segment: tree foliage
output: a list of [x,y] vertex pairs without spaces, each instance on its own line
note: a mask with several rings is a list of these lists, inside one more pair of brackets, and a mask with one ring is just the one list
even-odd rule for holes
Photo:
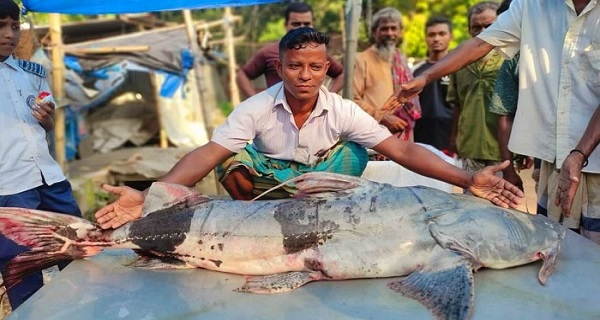
[[[372,13],[387,6],[395,7],[402,12],[404,25],[404,39],[402,48],[408,56],[419,58],[426,56],[425,33],[425,23],[428,17],[435,15],[443,15],[449,17],[454,25],[452,47],[469,38],[467,27],[467,11],[469,7],[480,1],[474,0],[371,0]],[[242,24],[236,30],[236,35],[244,35],[248,43],[262,43],[280,39],[285,33],[283,15],[289,0],[266,5],[239,7],[233,8],[234,14],[242,16]],[[306,0],[313,8],[315,26],[321,31],[340,34],[344,26],[344,19],[346,0]],[[223,13],[223,9],[193,10],[193,15],[196,20],[210,21],[220,19]],[[359,40],[363,47],[368,44],[368,35],[365,18],[368,0],[363,0],[363,16],[361,20]],[[182,22],[181,12],[177,11],[159,13],[160,17],[167,20]],[[48,14],[29,13],[37,25],[48,23]],[[63,22],[83,21],[90,18],[89,16],[79,15],[62,15]]]

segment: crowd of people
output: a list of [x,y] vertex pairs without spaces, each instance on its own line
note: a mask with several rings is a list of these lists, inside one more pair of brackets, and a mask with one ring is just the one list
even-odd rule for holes
[[[312,11],[308,4],[292,2],[285,12],[286,35],[278,42],[269,44],[257,52],[236,74],[237,83],[247,97],[213,133],[211,141],[184,156],[160,181],[193,186],[214,169],[232,199],[249,200],[274,186],[307,172],[324,171],[360,176],[369,161],[368,149],[417,173],[450,183],[502,207],[516,207],[523,196],[522,182],[514,170],[514,153],[539,160],[538,213],[544,214],[600,244],[600,152],[596,149],[600,139],[600,29],[600,6],[589,0],[515,0],[499,3],[487,1],[476,4],[467,13],[470,38],[449,53],[453,27],[448,17],[434,16],[429,19],[424,30],[428,53],[425,61],[411,70],[404,55],[398,48],[403,39],[402,14],[394,8],[383,8],[374,14],[370,32],[371,46],[359,53],[354,64],[353,99],[344,99],[339,95],[344,77],[342,65],[327,54],[329,36],[313,28]],[[2,101],[0,123],[7,129],[0,139],[0,206],[16,206],[80,215],[68,182],[48,152],[45,136],[53,127],[54,101],[36,102],[39,91],[48,91],[45,70],[39,65],[12,57],[19,40],[19,7],[11,0],[0,0],[0,89]],[[145,192],[126,187],[104,186],[107,191],[117,194],[119,199],[96,212],[97,221],[104,228],[116,228],[141,216]],[[11,306],[15,309],[41,286],[41,276],[37,273],[8,291]],[[0,263],[21,253],[22,248],[0,235]],[[462,160],[463,168],[451,165],[427,149],[413,142],[423,142]],[[285,198],[296,191],[292,185],[268,194],[268,198]],[[252,80],[265,75],[268,88],[259,92],[252,84]],[[323,86],[328,76],[331,80],[329,87]],[[538,37],[551,32],[554,37]]]

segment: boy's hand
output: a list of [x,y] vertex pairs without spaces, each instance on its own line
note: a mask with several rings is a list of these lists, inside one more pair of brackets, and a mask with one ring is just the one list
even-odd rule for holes
[[32,110],[32,114],[36,119],[38,122],[43,123],[49,119],[53,119],[55,110],[55,106],[53,102],[50,101],[46,102],[41,102],[35,105],[38,107]]

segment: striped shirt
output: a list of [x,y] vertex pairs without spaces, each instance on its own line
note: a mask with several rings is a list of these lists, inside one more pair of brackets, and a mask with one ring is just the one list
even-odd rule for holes
[[0,127],[3,131],[0,135],[0,195],[11,195],[35,188],[42,185],[42,175],[48,186],[66,179],[65,178],[60,167],[53,159],[49,153],[45,131],[34,117],[28,103],[38,95],[40,91],[50,91],[45,79],[31,73],[25,72],[19,65],[17,60],[9,56],[4,62],[0,62],[0,97],[2,102],[0,106]]
[[319,154],[335,145],[339,141],[352,141],[370,149],[392,135],[387,129],[381,126],[355,103],[327,90],[323,85],[319,91],[319,95],[316,105],[309,118],[304,124],[302,128],[297,128],[290,108],[286,101],[283,88],[283,83],[279,83],[248,99],[235,108],[224,124],[215,130],[212,141],[235,153],[240,152],[251,139],[255,149],[271,158],[294,161],[305,164],[314,164],[319,158]]

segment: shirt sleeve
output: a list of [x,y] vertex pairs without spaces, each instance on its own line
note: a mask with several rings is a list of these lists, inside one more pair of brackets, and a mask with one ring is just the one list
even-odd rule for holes
[[355,103],[349,100],[345,100],[345,104],[344,109],[348,110],[344,129],[342,132],[341,136],[343,140],[355,142],[366,148],[371,148],[380,143],[391,135],[390,131],[386,128],[382,126],[371,116],[364,111]]
[[253,107],[250,99],[243,102],[235,108],[227,118],[225,122],[214,131],[211,141],[216,143],[235,153],[239,153],[246,145],[250,140],[254,139],[256,132],[256,124],[259,116]]
[[264,48],[253,55],[249,61],[242,67],[242,71],[248,76],[248,78],[252,80],[257,78],[261,75],[265,73],[266,69],[266,58],[264,54]]
[[494,23],[480,34],[477,37],[486,42],[496,47],[497,50],[507,59],[511,59],[519,52],[520,48],[521,31],[522,21],[523,5],[526,0],[514,0],[510,5],[509,9],[500,15]]
[[511,60],[505,60],[502,65],[499,71],[489,107],[489,112],[500,115],[509,115],[513,116],[516,113],[518,97],[518,63],[518,57],[516,57]]

